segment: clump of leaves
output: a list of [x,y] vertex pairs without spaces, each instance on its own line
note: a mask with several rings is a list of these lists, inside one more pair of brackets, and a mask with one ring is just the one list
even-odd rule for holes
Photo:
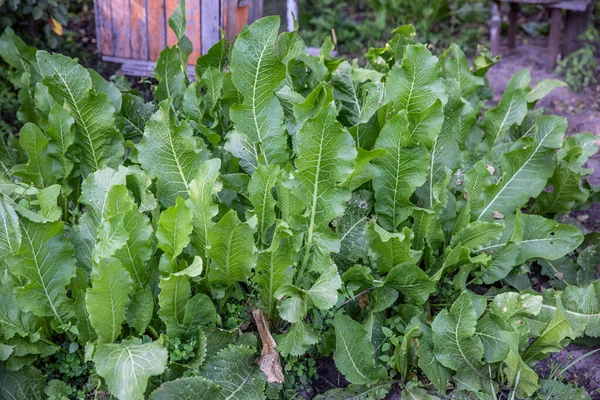
[[597,63],[598,47],[600,43],[600,35],[595,27],[591,26],[578,37],[582,43],[582,47],[568,55],[558,63],[557,72],[563,74],[566,82],[574,91],[580,91],[589,88],[597,82],[596,78],[598,62]]
[[[62,350],[58,343],[85,350],[70,353],[100,377],[94,389],[120,399],[206,398],[256,399],[284,396],[280,378],[273,372],[282,358],[291,362],[287,370],[301,371],[297,360],[329,355],[352,386],[325,394],[325,398],[343,398],[349,393],[383,397],[393,382],[404,382],[410,371],[426,377],[430,385],[406,385],[407,392],[423,397],[427,390],[469,392],[485,397],[506,389],[523,396],[556,391],[540,380],[531,366],[581,335],[599,336],[600,283],[590,276],[560,290],[514,292],[514,274],[526,263],[558,260],[574,252],[585,239],[580,230],[555,218],[588,200],[589,192],[580,182],[590,171],[581,167],[597,147],[589,133],[563,140],[567,122],[534,109],[535,103],[560,82],[546,80],[531,88],[527,70],[514,76],[498,105],[489,109],[485,73],[496,61],[483,50],[470,68],[461,49],[454,45],[439,59],[413,40],[414,28],[402,26],[385,48],[370,49],[367,67],[332,57],[330,41],[317,56],[309,55],[296,31],[279,34],[279,19],[266,17],[243,29],[232,47],[223,39],[197,61],[195,83],[185,75],[190,45],[185,33],[185,3],[169,19],[179,43],[164,50],[157,62],[155,102],[147,103],[133,91],[124,91],[66,56],[33,50],[7,29],[0,38],[0,56],[22,75],[19,140],[1,146],[0,249],[1,253],[0,320],[1,387],[16,398],[34,398],[55,385],[48,372],[35,368]],[[276,342],[257,365],[259,337],[247,310],[260,308]],[[307,376],[316,373],[308,360]]]

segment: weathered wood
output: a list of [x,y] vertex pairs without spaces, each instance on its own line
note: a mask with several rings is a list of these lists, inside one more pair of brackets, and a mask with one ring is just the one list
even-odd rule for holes
[[187,21],[186,34],[192,43],[193,49],[188,61],[189,64],[195,64],[196,60],[201,54],[202,49],[201,34],[201,0],[191,0],[186,3],[186,17]]
[[510,3],[509,21],[508,40],[508,48],[513,50],[516,46],[517,26],[519,11],[519,3]]
[[112,25],[114,49],[114,55],[120,57],[131,58],[131,50],[130,35],[131,31],[130,26],[130,4],[129,0],[104,0],[111,4],[112,18],[113,25]]
[[[152,77],[154,72],[155,62],[153,61],[136,60],[118,57],[107,56],[103,58],[105,61],[117,63],[121,64],[121,69],[120,67],[119,73],[124,75],[139,76],[147,76]],[[193,65],[188,65],[188,75],[192,81],[195,80],[195,71]]]
[[130,44],[131,46],[131,57],[140,60],[149,60],[148,28],[147,23],[148,20],[146,7],[148,3],[144,0],[130,0],[131,14],[130,22],[131,30]]
[[148,30],[149,52],[150,60],[156,60],[166,45],[166,22],[165,5],[164,0],[148,0]]
[[255,21],[263,16],[263,0],[251,0],[249,5],[248,18],[248,23],[251,23]]
[[493,0],[491,6],[490,34],[491,51],[494,56],[499,54],[500,50],[500,40],[501,26],[500,5],[499,0]]
[[568,10],[566,16],[562,52],[563,57],[567,56],[577,49],[581,48],[582,44],[579,38],[580,35],[588,28],[593,8],[593,3],[590,2],[584,11],[578,11]]
[[110,2],[107,0],[100,0],[102,1],[97,1],[96,18],[97,29],[99,33],[97,38],[101,54],[104,55],[110,56],[114,55],[114,47],[112,26],[113,22]]
[[239,33],[242,29],[244,26],[248,24],[249,10],[249,5],[247,5],[240,7],[236,7],[235,14],[235,25],[234,30],[235,28],[235,34]]
[[[165,18],[168,22],[168,20],[173,13],[175,9],[179,3],[179,0],[165,0]],[[168,25],[167,21],[166,31],[167,30],[167,46],[173,46],[177,44],[177,38],[175,34],[172,29]],[[186,15],[187,17],[187,12]]]
[[557,8],[551,8],[551,24],[549,37],[548,42],[548,58],[546,66],[546,72],[552,72],[556,65],[556,61],[558,56],[560,44],[560,38],[562,18],[562,10]]
[[222,6],[220,0],[201,0],[201,5],[202,9],[201,16],[201,29],[202,53],[206,53],[216,42],[220,40],[220,28],[223,24],[221,19],[222,15]]

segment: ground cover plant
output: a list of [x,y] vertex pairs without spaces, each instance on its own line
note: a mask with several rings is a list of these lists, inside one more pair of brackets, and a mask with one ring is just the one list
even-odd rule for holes
[[[184,2],[168,21],[179,43],[163,51],[157,63],[155,101],[147,103],[121,79],[118,86],[67,57],[30,48],[8,28],[0,38],[0,55],[19,77],[21,133],[1,142],[0,218],[0,394],[2,398],[235,399],[292,398],[316,376],[315,359],[330,357],[351,385],[318,395],[322,399],[382,399],[394,385],[403,387],[402,398],[587,398],[583,390],[538,377],[532,366],[575,339],[600,336],[600,282],[595,280],[599,238],[563,221],[562,216],[588,203],[592,189],[581,180],[590,172],[583,164],[596,150],[593,134],[565,137],[566,121],[533,108],[536,102],[561,82],[546,80],[531,88],[527,70],[514,76],[498,105],[491,106],[485,73],[496,61],[482,48],[471,68],[459,46],[452,46],[439,59],[413,40],[414,28],[402,25],[387,46],[369,50],[367,67],[332,57],[332,42],[326,42],[319,57],[308,54],[297,32],[279,33],[278,18],[265,17],[242,31],[232,46],[223,39],[198,60],[194,83],[184,74],[191,45],[185,34]],[[538,293],[531,286],[527,273],[536,267],[551,278],[554,288]]]

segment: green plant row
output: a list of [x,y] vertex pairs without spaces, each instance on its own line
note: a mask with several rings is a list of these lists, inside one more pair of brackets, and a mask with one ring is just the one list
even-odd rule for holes
[[[385,48],[369,50],[367,67],[332,57],[332,42],[326,42],[318,56],[309,55],[296,31],[279,34],[279,19],[267,16],[244,29],[230,48],[224,38],[196,63],[196,82],[190,82],[185,72],[191,45],[185,34],[185,3],[181,4],[169,21],[179,43],[162,51],[156,66],[154,101],[147,103],[121,79],[111,83],[67,57],[29,48],[8,28],[0,38],[0,55],[20,77],[20,134],[1,142],[0,216],[0,397],[9,399],[114,397],[120,399],[243,399],[288,398],[299,387],[291,371],[296,371],[303,383],[316,374],[314,358],[331,357],[351,386],[322,394],[323,399],[382,398],[395,383],[404,387],[403,397],[429,399],[446,395],[487,398],[510,392],[518,398],[581,395],[576,389],[539,378],[532,366],[580,336],[600,336],[600,282],[594,280],[598,240],[557,217],[587,203],[591,192],[581,179],[591,172],[582,165],[597,150],[591,133],[565,137],[566,119],[545,115],[533,105],[561,82],[546,79],[531,89],[528,70],[515,74],[498,104],[492,108],[485,73],[496,61],[483,49],[470,68],[462,51],[454,45],[438,59],[422,44],[413,43],[414,28],[402,26]],[[527,269],[540,263],[564,288],[539,294],[527,288]]]

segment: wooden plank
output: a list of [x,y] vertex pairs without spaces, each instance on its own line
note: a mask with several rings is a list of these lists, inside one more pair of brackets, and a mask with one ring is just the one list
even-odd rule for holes
[[112,27],[114,48],[114,55],[120,57],[131,58],[130,35],[131,31],[130,26],[130,0],[111,0],[111,6],[113,23]]
[[233,40],[235,33],[235,16],[237,8],[237,0],[223,0],[225,4],[224,3],[223,12],[224,12],[223,21],[225,33],[228,40]]
[[249,5],[248,22],[249,23],[251,23],[255,21],[263,16],[263,0],[251,0]]
[[508,48],[513,50],[516,46],[517,23],[519,12],[519,3],[510,3],[509,23],[508,38]]
[[165,46],[166,46],[166,28],[165,7],[164,0],[148,0],[148,30],[149,56],[150,60],[156,60]]
[[221,0],[201,0],[201,50],[204,55],[214,44],[220,40],[220,27],[222,26],[221,13]]
[[175,34],[168,24],[168,20],[179,3],[179,0],[165,0],[165,19],[167,22],[166,26],[167,34],[167,45],[170,46],[177,44],[177,38]]
[[110,0],[97,0],[96,20],[98,35],[98,43],[101,54],[110,56],[114,56],[114,50],[112,26],[112,17]]
[[131,30],[130,44],[131,50],[131,57],[140,60],[149,60],[149,55],[148,32],[147,21],[148,21],[146,8],[147,4],[147,0],[130,0],[131,12],[131,16],[130,20]]
[[550,32],[548,42],[548,58],[546,66],[546,71],[550,73],[554,70],[555,67],[560,45],[560,38],[562,19],[562,10],[555,8],[551,8],[551,21]]
[[[136,60],[117,57],[105,56],[107,57],[103,57],[104,61],[122,64],[120,69],[117,73],[132,76],[147,76],[152,77],[154,69],[156,63],[154,61],[140,60]],[[195,79],[195,73],[194,66],[190,65],[188,67],[188,75],[193,82]]]
[[240,7],[236,7],[235,14],[235,34],[239,33],[242,29],[244,26],[248,24],[249,10],[249,5],[245,5],[247,6]]
[[188,61],[189,64],[195,64],[196,60],[201,54],[202,49],[201,32],[201,0],[191,0],[186,3],[186,18],[187,22],[186,31],[186,35],[190,40],[193,46],[193,50]]

